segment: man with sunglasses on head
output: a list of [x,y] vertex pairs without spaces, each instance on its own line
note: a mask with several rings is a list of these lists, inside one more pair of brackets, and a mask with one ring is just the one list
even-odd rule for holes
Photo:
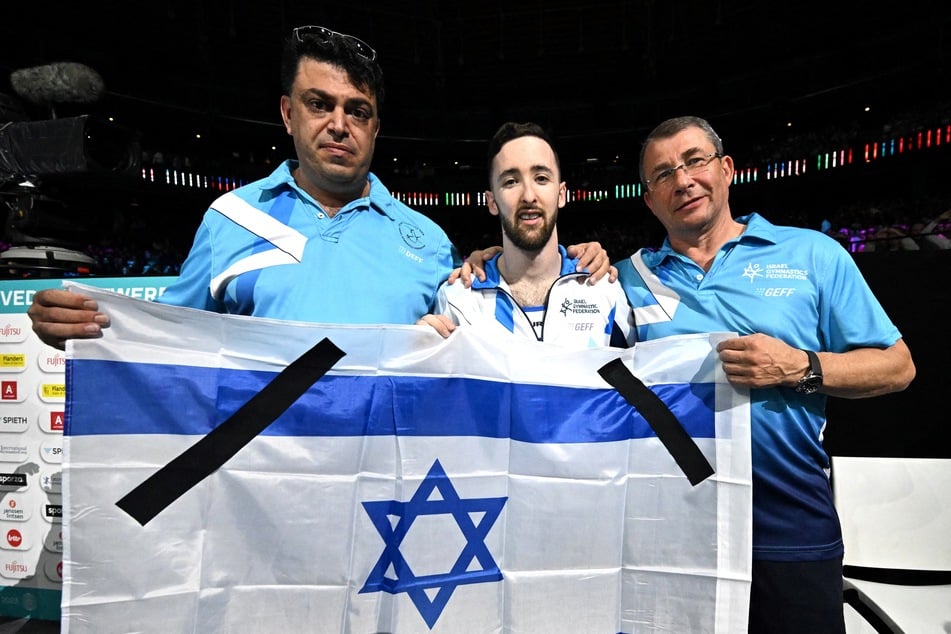
[[[380,125],[384,94],[383,76],[374,49],[358,38],[317,26],[296,27],[283,47],[281,114],[287,133],[293,137],[297,158],[284,161],[271,175],[221,196],[206,212],[178,278],[157,301],[218,312],[299,321],[354,324],[385,323],[411,324],[433,310],[437,289],[459,264],[458,252],[439,225],[395,199],[370,169]],[[35,333],[46,343],[63,349],[69,337],[97,337],[109,320],[92,300],[79,294],[53,289],[37,292],[29,311]],[[608,257],[596,242],[577,247],[595,279],[609,270]]]
[[661,249],[640,249],[628,260],[616,263],[619,279],[634,310],[637,341],[691,333],[733,331],[741,335],[719,343],[718,353],[728,380],[737,387],[750,389],[753,498],[753,557],[749,633],[761,634],[844,633],[842,570],[843,543],[827,474],[830,465],[822,444],[827,397],[863,398],[904,390],[917,373],[909,349],[866,283],[849,252],[831,237],[814,230],[774,225],[756,213],[734,218],[727,198],[735,167],[717,134],[706,120],[690,116],[665,120],[647,136],[640,153],[640,176],[645,188],[644,201],[668,232]]
[[436,314],[425,315],[418,323],[430,325],[446,338],[459,325],[475,326],[500,335],[514,334],[534,340],[584,347],[629,347],[630,311],[620,286],[604,278],[593,284],[580,283],[587,276],[577,271],[577,263],[558,242],[557,218],[567,199],[566,183],[561,180],[560,160],[547,133],[538,124],[507,122],[500,127],[489,142],[488,159],[489,188],[485,193],[489,212],[500,219],[503,251],[484,263],[484,280],[474,279],[470,285],[444,283],[438,292]]

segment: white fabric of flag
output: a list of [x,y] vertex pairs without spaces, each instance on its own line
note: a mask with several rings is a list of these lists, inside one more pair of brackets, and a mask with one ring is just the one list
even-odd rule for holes
[[[424,326],[330,326],[221,315],[145,302],[69,281],[66,285],[94,297],[112,321],[101,338],[67,343],[67,405],[64,444],[64,572],[62,624],[63,633],[379,633],[678,632],[731,634],[746,630],[749,595],[752,502],[748,393],[729,386],[713,349],[728,333],[692,335],[638,344],[634,349],[569,349],[518,339],[489,341],[462,327],[446,340]],[[599,369],[617,360],[665,403],[714,472],[694,485],[643,415],[599,375]],[[326,369],[302,360],[324,356]]]

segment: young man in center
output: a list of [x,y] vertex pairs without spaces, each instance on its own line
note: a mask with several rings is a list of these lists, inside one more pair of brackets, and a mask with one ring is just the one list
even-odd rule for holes
[[604,278],[593,284],[584,283],[588,275],[576,271],[577,260],[572,259],[558,242],[557,218],[567,199],[566,183],[562,181],[559,160],[548,134],[538,124],[509,122],[502,125],[490,141],[488,154],[489,186],[486,195],[488,210],[500,219],[503,251],[485,262],[485,281],[474,278],[471,286],[444,283],[437,293],[436,314],[426,315],[416,323],[431,325],[446,338],[458,325],[477,325],[543,341],[580,347],[629,346],[631,333],[630,310],[620,286]]

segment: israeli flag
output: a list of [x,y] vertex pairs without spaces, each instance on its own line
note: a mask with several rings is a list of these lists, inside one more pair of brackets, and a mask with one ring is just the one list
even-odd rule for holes
[[751,486],[748,394],[728,385],[713,348],[728,333],[692,335],[639,344],[633,349],[571,349],[519,339],[489,340],[462,327],[445,341],[427,326],[331,326],[222,315],[161,305],[70,282],[66,283],[97,300],[113,323],[99,340],[71,340],[67,346],[67,401],[64,443],[64,572],[62,622],[63,633],[384,633],[675,632],[732,634],[746,630],[751,560]]

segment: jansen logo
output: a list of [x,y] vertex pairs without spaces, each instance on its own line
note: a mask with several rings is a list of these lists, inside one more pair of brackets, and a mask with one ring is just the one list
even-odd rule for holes
[[54,553],[63,553],[63,540],[62,531],[56,531],[50,530],[44,540],[44,548],[48,551]]

